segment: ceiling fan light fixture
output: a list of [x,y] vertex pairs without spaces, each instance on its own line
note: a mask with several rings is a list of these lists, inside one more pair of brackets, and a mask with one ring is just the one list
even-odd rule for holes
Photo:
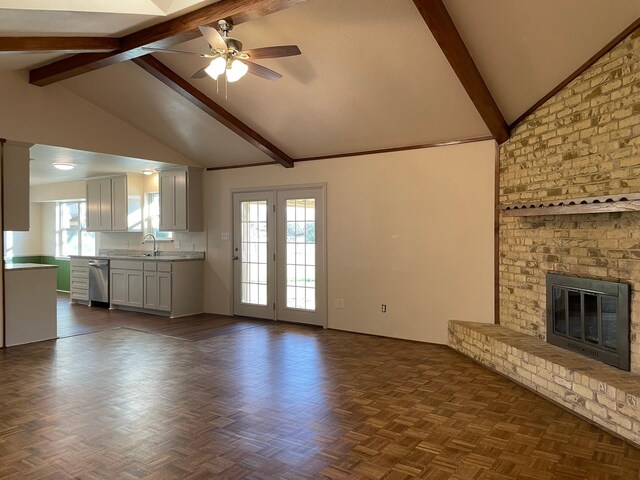
[[227,76],[227,80],[231,83],[235,82],[242,78],[248,71],[248,66],[244,63],[237,59],[232,61],[230,67],[227,71],[226,76]]
[[65,171],[73,170],[76,166],[76,165],[71,163],[55,162],[57,163],[53,163],[53,165],[56,169],[60,170]]
[[225,72],[226,66],[226,60],[223,56],[219,56],[211,61],[210,65],[205,69],[206,73],[215,80],[217,80],[219,76]]

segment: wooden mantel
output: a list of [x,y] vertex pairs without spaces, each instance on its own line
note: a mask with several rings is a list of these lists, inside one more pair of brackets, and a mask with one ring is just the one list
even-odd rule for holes
[[537,202],[533,202],[521,204],[510,204],[500,205],[499,208],[504,216],[519,217],[557,215],[582,214],[640,211],[640,193],[632,193],[630,194],[556,200],[541,203]]

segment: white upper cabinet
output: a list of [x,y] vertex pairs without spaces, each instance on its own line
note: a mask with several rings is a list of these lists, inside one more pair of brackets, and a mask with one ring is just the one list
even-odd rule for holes
[[143,231],[143,180],[142,176],[136,175],[123,175],[111,178],[112,194],[112,218],[113,220],[112,231]]
[[105,178],[103,179],[91,179],[86,182],[87,192],[87,231],[110,231],[112,227],[111,210],[111,178]]
[[128,210],[127,185],[127,177],[123,175],[119,177],[114,177],[111,179],[112,211],[112,230],[117,231],[124,231],[128,230],[128,222],[127,218]]
[[143,221],[142,210],[143,182],[141,176],[129,175],[118,175],[118,176],[90,179],[86,180],[87,194],[87,230],[92,231],[142,231],[142,225]]
[[194,168],[186,167],[184,168],[163,170],[159,172],[160,223],[159,230],[164,231],[203,231],[202,202],[202,170]]

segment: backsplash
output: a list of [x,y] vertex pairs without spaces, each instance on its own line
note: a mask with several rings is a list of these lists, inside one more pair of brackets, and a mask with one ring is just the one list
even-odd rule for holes
[[[99,252],[105,249],[132,250],[151,250],[151,241],[142,245],[143,232],[99,232],[97,236],[97,248]],[[202,232],[174,232],[174,237],[172,241],[157,241],[157,248],[161,251],[179,252],[186,251],[202,251],[206,250],[206,233]]]

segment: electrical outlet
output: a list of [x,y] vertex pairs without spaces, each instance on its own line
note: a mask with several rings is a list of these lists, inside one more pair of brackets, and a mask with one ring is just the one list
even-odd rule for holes
[[387,311],[387,306],[386,304],[382,304],[381,307],[381,311],[382,313],[386,313]]
[[174,241],[174,244],[175,250],[180,250],[180,245],[181,247],[180,241]]

